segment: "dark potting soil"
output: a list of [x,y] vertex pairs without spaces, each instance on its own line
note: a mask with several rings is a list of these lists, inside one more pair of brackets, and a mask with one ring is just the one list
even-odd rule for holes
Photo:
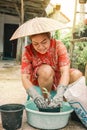
[[52,107],[49,107],[45,108],[39,108],[39,111],[44,112],[60,112],[60,107],[50,108]]

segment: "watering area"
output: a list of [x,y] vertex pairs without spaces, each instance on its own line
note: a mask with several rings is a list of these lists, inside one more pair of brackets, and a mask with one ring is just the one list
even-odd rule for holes
[[[20,68],[20,64],[17,64],[16,61],[11,61],[5,60],[7,61],[0,61],[0,106],[3,106],[2,110],[0,113],[0,130],[39,130],[43,129],[48,130],[54,129],[55,130],[74,130],[72,129],[79,130],[86,130],[86,128],[79,122],[71,120],[70,113],[72,113],[73,110],[72,109],[69,105],[69,104],[64,102],[63,107],[60,111],[60,112],[51,113],[47,112],[39,112],[38,108],[35,105],[31,99],[28,103],[26,102],[27,96],[27,95],[22,85],[21,81]],[[10,114],[9,122],[11,123],[10,127],[13,123],[15,127],[13,128],[4,128],[1,116],[2,112],[8,112],[3,115],[9,114],[7,116],[8,118]],[[15,122],[15,117],[16,119],[19,122]],[[14,112],[16,116],[12,116],[14,115]],[[7,105],[7,106],[4,105],[8,104]],[[17,124],[17,128],[16,126]],[[11,114],[13,115],[10,115]],[[6,120],[6,117],[5,118]],[[6,121],[7,123],[7,120]]]

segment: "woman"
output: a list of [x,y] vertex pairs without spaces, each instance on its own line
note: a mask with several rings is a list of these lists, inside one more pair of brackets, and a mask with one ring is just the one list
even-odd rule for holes
[[[43,33],[30,36],[31,42],[33,42],[29,45],[25,47],[25,50],[22,57],[22,68],[21,66],[22,74],[22,79],[23,85],[27,92],[30,97],[32,97],[37,106],[37,107],[41,107],[43,108],[48,106],[48,102],[44,99],[49,99],[49,96],[48,95],[44,93],[44,87],[49,93],[53,92],[56,93],[52,100],[49,104],[50,107],[55,107],[59,105],[61,106],[63,101],[63,95],[69,83],[76,81],[76,80],[82,76],[82,73],[78,70],[73,70],[75,69],[70,70],[70,62],[66,47],[65,47],[63,43],[54,39],[52,39],[49,32],[45,33]],[[40,89],[42,93],[42,95],[41,95],[36,91],[36,87],[37,85]]]

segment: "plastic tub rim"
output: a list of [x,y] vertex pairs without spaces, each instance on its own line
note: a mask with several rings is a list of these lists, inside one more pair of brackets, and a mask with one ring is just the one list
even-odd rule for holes
[[54,112],[56,113],[50,112],[42,112],[29,109],[25,107],[26,111],[30,112],[41,115],[63,115],[68,114],[72,112],[73,112],[73,107],[71,110],[63,112]]
[[[13,112],[17,112],[22,110],[25,109],[25,105],[17,103],[12,103],[8,104],[4,104],[0,106],[0,112],[9,112],[7,113]],[[10,111],[6,110],[2,110],[2,107],[5,106],[8,105],[19,105],[24,107],[17,110],[8,110]]]

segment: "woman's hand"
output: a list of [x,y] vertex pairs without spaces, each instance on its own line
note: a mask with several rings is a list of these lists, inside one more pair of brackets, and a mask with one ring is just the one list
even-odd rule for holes
[[48,103],[44,100],[43,96],[40,95],[34,88],[34,86],[30,87],[26,90],[28,94],[33,100],[38,108],[46,108],[48,105]]
[[58,85],[57,93],[53,98],[53,99],[49,105],[49,107],[55,107],[59,106],[62,107],[63,100],[63,96],[66,89],[66,86],[62,85]]

